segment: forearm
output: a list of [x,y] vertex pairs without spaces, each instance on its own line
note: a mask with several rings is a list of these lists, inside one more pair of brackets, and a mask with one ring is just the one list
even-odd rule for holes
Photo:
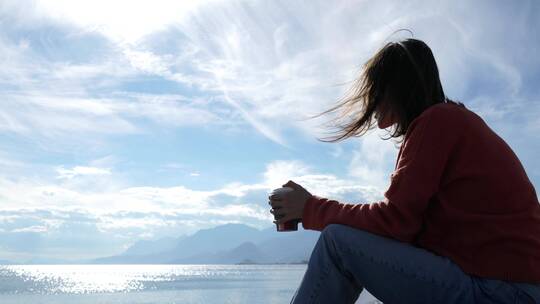
[[407,242],[412,241],[420,228],[420,221],[412,214],[404,212],[391,203],[383,201],[369,204],[353,204],[341,203],[335,200],[331,200],[317,196],[315,196],[307,201],[304,207],[302,223],[303,228],[311,230],[321,231],[328,225],[333,223],[346,225],[373,233]]

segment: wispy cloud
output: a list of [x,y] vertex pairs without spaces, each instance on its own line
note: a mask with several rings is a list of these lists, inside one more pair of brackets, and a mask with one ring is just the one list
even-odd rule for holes
[[[420,0],[414,8],[389,1],[375,4],[359,19],[356,12],[367,10],[362,2],[346,1],[338,3],[314,2],[312,10],[293,4],[255,2],[252,9],[246,2],[197,1],[187,5],[164,1],[158,5],[131,4],[129,12],[123,10],[125,3],[112,5],[99,2],[89,7],[83,4],[36,2],[35,10],[24,18],[28,25],[41,14],[40,23],[58,23],[76,28],[83,33],[100,33],[112,42],[103,49],[110,61],[87,64],[46,63],[28,59],[34,42],[24,39],[11,43],[11,50],[3,50],[16,58],[17,65],[8,65],[10,77],[18,74],[17,83],[34,84],[53,79],[80,79],[64,84],[74,90],[81,89],[81,77],[104,76],[103,71],[108,71],[116,84],[136,75],[153,75],[208,92],[239,113],[246,123],[272,141],[290,147],[282,133],[291,126],[315,136],[315,122],[299,122],[306,116],[323,110],[346,89],[335,85],[354,78],[358,66],[398,27],[410,27],[433,47],[440,63],[443,79],[448,85],[447,91],[458,98],[469,97],[479,75],[507,85],[509,89],[479,92],[483,96],[500,96],[516,100],[523,82],[522,72],[531,64],[519,58],[535,58],[527,46],[526,30],[534,21],[526,17],[532,3],[512,9],[514,13],[523,17],[519,23],[512,22],[512,28],[497,27],[519,46],[520,57],[503,45],[498,31],[484,31],[485,26],[495,26],[491,22],[495,16],[503,21],[511,18],[478,4],[476,9],[467,8],[467,12],[482,11],[486,14],[471,18],[456,6],[443,2],[432,5]],[[219,116],[223,122],[235,124],[236,116],[224,117],[208,108],[193,113],[189,105],[169,112],[168,103],[151,104],[163,121],[185,121],[185,117],[204,117],[192,123],[205,124]],[[109,115],[104,125],[123,123],[123,127],[109,126],[104,129],[131,132],[137,129],[138,122]],[[3,126],[11,130],[28,131],[24,123],[5,112]],[[66,120],[65,125],[81,129],[84,124],[76,125],[68,119],[51,113],[49,122]],[[76,97],[83,100],[96,93],[85,90]],[[175,42],[171,45],[156,43],[157,37]],[[40,96],[48,96],[45,88],[38,92]],[[118,107],[129,107],[127,103],[119,102]],[[34,81],[36,72],[41,75],[38,82]],[[4,6],[13,10],[16,4]],[[318,15],[316,11],[325,11],[325,15]]]
[[70,169],[66,169],[62,167],[58,168],[57,167],[58,177],[56,178],[65,179],[71,179],[77,176],[92,175],[110,175],[111,173],[110,169],[108,168],[87,167],[85,166],[77,166]]
[[[385,42],[404,35],[388,36],[398,28],[410,28],[432,47],[438,63],[446,93],[476,111],[523,155],[530,168],[537,168],[539,99],[537,87],[540,60],[536,53],[539,43],[538,1],[525,1],[519,5],[475,3],[460,6],[450,1],[375,1],[312,1],[308,3],[285,1],[159,1],[133,3],[125,1],[1,1],[0,5],[0,100],[1,153],[0,196],[4,222],[0,229],[12,254],[32,251],[21,244],[34,240],[52,256],[68,249],[68,242],[88,248],[74,240],[87,239],[102,251],[88,251],[89,255],[119,250],[138,237],[173,235],[227,222],[242,222],[261,227],[272,223],[266,200],[267,192],[293,178],[315,194],[352,202],[370,202],[381,198],[398,153],[391,141],[383,142],[375,132],[351,144],[327,148],[313,143],[322,120],[302,120],[331,106],[348,88],[344,84],[357,76],[363,62]],[[210,174],[204,170],[229,161],[239,172],[227,170]],[[232,152],[215,145],[216,138],[227,138]],[[250,157],[250,163],[229,158],[241,151]],[[336,162],[332,175],[322,168],[330,160]],[[212,140],[199,139],[193,130],[203,130]],[[207,186],[209,178],[219,185]]]

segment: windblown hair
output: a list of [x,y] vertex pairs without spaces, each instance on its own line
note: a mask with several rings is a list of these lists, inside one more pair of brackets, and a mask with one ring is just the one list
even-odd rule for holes
[[432,105],[440,103],[449,102],[465,107],[461,102],[456,102],[447,98],[444,93],[440,80],[438,68],[431,50],[423,41],[410,38],[396,42],[389,42],[380,49],[364,65],[360,77],[356,79],[346,95],[341,99],[337,105],[313,117],[317,117],[339,109],[342,114],[332,121],[338,121],[336,135],[329,140],[319,139],[324,142],[337,142],[352,137],[359,137],[375,127],[376,121],[373,116],[377,114],[381,101],[385,100],[390,103],[384,106],[396,116],[395,130],[388,139],[397,138],[405,135],[409,126],[415,118]]

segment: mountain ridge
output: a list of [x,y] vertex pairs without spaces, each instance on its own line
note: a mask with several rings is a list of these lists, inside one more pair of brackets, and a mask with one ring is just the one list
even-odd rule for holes
[[[251,263],[255,264],[262,263],[303,263],[307,261],[320,233],[321,232],[301,229],[293,232],[277,232],[273,226],[260,230],[244,224],[231,223],[200,230],[191,235],[177,238],[166,238],[136,242],[125,251],[119,255],[94,259],[89,263],[96,264],[228,264]],[[167,250],[156,252],[143,247],[152,244],[159,244]],[[175,244],[167,244],[167,241],[176,242]]]

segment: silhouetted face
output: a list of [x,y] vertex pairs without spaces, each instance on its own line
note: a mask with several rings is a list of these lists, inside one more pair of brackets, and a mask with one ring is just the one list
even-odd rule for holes
[[378,106],[375,117],[377,118],[377,122],[379,129],[383,129],[387,128],[391,126],[395,123],[394,117],[387,107],[388,103],[386,96],[381,99],[381,101]]

